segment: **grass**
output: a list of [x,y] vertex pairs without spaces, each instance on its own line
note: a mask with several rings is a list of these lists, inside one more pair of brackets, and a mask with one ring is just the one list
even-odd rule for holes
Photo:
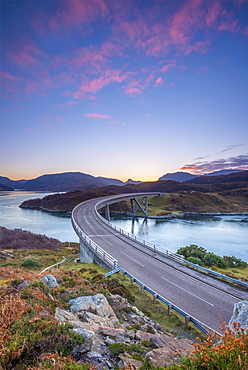
[[233,212],[242,213],[248,211],[248,196],[243,194],[223,195],[216,193],[185,192],[179,193],[171,193],[165,194],[160,197],[149,198],[149,215],[153,216],[162,215],[166,215],[171,213],[175,214],[185,212],[205,212],[216,213],[225,212],[229,213]]

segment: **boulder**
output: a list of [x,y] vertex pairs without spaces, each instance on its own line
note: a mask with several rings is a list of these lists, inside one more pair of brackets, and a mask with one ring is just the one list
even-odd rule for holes
[[58,285],[56,278],[54,276],[49,274],[39,280],[43,282],[51,289],[53,289],[59,286]]
[[79,328],[74,328],[73,330],[84,338],[84,342],[83,343],[79,345],[75,345],[72,352],[74,355],[79,353],[83,353],[91,351],[93,345],[94,337],[94,332],[78,327]]
[[146,358],[154,368],[159,367],[164,367],[166,363],[167,368],[168,367],[174,365],[178,362],[179,364],[179,360],[180,358],[175,352],[175,351],[169,348],[159,348],[151,351],[146,354]]
[[99,293],[93,296],[89,296],[79,297],[75,299],[71,299],[69,302],[70,308],[71,311],[84,316],[85,320],[89,322],[92,321],[99,326],[117,327],[121,327],[119,321],[104,295]]
[[143,362],[133,359],[127,354],[122,354],[124,355],[119,355],[120,360],[118,364],[118,368],[121,369],[125,368],[128,369],[139,369],[139,367],[143,365]]
[[233,324],[234,322],[239,323],[241,328],[242,328],[246,331],[248,331],[248,301],[243,301],[234,304],[233,314],[229,322],[229,327],[232,329],[234,329],[234,325]]

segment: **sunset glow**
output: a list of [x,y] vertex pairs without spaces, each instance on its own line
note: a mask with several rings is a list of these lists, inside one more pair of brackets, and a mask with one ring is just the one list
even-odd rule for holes
[[1,175],[12,179],[33,178],[46,173],[74,172],[78,171],[97,176],[117,178],[125,181],[129,178],[136,180],[156,180],[167,172],[185,171],[198,174],[231,168],[248,170],[248,0],[214,1],[193,0],[189,1],[110,1],[106,0],[84,1],[24,1],[1,1],[1,164]]

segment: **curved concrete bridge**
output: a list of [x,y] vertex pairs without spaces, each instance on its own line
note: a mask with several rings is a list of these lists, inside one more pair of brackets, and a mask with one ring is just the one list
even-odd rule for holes
[[[139,202],[138,197],[144,199],[147,205],[147,197],[159,195],[159,193],[140,193],[136,194],[127,194],[93,199],[82,203],[75,207],[72,213],[72,224],[80,240],[80,262],[95,262],[112,270],[119,266],[125,271],[140,281],[145,285],[170,302],[176,307],[186,312],[189,318],[193,318],[209,329],[221,333],[219,329],[220,325],[219,318],[227,322],[231,319],[234,303],[248,298],[248,292],[221,281],[217,280],[212,277],[190,269],[178,262],[176,255],[167,251],[168,256],[158,253],[155,246],[147,246],[128,233],[114,227],[98,213],[98,209],[106,208],[110,204],[129,199],[137,205]],[[137,207],[146,212],[146,208],[141,203]]]

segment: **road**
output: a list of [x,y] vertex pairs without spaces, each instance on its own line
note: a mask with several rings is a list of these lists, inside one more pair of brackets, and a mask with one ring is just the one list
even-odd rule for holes
[[194,271],[167,258],[158,255],[148,250],[109,227],[99,218],[95,209],[95,205],[99,202],[99,197],[83,203],[74,210],[74,218],[77,224],[90,238],[107,252],[117,259],[119,264],[122,268],[170,302],[181,309],[204,325],[208,328],[221,334],[220,327],[220,319],[228,323],[232,315],[234,303],[244,300],[248,300],[248,295],[247,291],[237,288],[230,284],[223,282],[199,272]]

